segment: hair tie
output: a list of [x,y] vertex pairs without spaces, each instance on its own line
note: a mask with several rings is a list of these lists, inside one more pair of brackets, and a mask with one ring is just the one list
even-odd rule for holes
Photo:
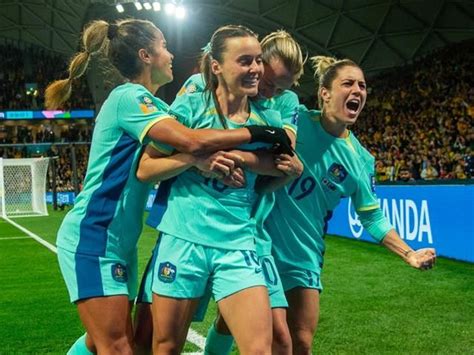
[[118,25],[114,24],[109,24],[108,29],[107,36],[109,40],[111,40],[116,37],[118,30]]
[[200,49],[204,52],[202,53],[213,55],[211,54],[212,50],[212,47],[211,42],[209,42],[205,45],[207,46],[205,46]]

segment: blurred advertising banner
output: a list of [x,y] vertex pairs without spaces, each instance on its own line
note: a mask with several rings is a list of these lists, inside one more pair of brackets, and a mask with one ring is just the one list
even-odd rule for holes
[[[474,262],[474,185],[412,185],[394,186],[378,185],[376,191],[383,212],[407,244],[416,249],[427,247],[433,247],[437,249],[437,255],[470,262]],[[366,241],[375,242],[363,228],[349,198],[345,198],[336,209],[329,223],[328,233]]]
[[68,111],[58,110],[23,110],[21,111],[17,110],[15,111],[0,111],[0,119],[11,120],[48,120],[81,119],[91,119],[95,118],[95,110],[72,110]]

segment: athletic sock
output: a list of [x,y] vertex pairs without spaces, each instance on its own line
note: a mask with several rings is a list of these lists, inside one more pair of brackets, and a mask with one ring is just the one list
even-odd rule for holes
[[215,328],[215,324],[212,324],[208,331],[204,352],[205,355],[226,355],[230,354],[233,344],[234,339],[232,335],[228,335],[219,333]]
[[87,348],[86,343],[86,334],[88,333],[86,333],[76,340],[76,341],[67,352],[67,355],[92,355],[95,353],[93,353]]

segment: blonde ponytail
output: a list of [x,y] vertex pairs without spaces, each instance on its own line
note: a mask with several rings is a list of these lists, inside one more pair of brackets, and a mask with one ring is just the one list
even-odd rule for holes
[[325,56],[314,56],[310,58],[314,72],[315,78],[319,78],[323,77],[330,67],[336,63],[337,59],[333,57]]

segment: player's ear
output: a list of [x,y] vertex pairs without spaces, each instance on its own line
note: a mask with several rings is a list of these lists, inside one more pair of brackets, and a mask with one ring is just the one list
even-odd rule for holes
[[151,56],[147,50],[143,48],[141,48],[138,52],[138,56],[142,62],[147,63],[145,64],[150,64],[152,59]]
[[214,75],[218,75],[222,73],[222,69],[220,64],[217,60],[213,59],[211,61],[211,70]]
[[328,103],[331,97],[331,95],[328,89],[324,87],[321,87],[320,90],[320,96],[322,99],[324,103]]

